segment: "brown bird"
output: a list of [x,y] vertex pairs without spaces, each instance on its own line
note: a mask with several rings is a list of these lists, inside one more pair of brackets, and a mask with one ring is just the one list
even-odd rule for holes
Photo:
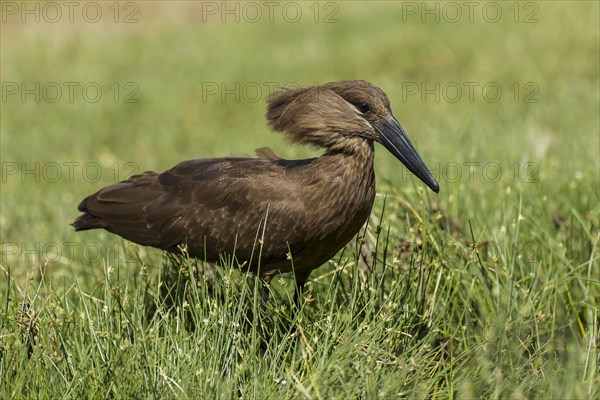
[[271,149],[260,149],[259,158],[235,157],[199,159],[182,162],[162,173],[145,172],[118,183],[105,187],[82,201],[78,208],[82,213],[72,224],[77,231],[102,228],[136,243],[178,253],[184,245],[190,256],[217,263],[222,255],[234,256],[242,269],[258,273],[267,284],[275,274],[294,271],[297,285],[297,293],[301,291],[311,271],[331,259],[359,230],[369,216],[375,198],[374,142],[380,142],[413,173],[436,193],[439,187],[392,113],[388,97],[381,89],[365,81],[340,81],[317,86],[284,91],[271,96],[268,101],[267,122],[274,130],[282,132],[293,142],[318,146],[326,150],[320,157],[301,160],[279,159]]

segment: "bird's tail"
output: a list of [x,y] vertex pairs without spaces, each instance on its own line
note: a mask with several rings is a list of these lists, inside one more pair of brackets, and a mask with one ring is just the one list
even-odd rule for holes
[[139,244],[158,247],[171,246],[173,243],[161,241],[161,235],[165,229],[176,217],[172,200],[158,182],[159,174],[152,172],[148,172],[132,177],[125,181],[108,186],[84,199],[77,207],[82,213],[71,225],[78,231],[102,228]]
[[105,224],[102,219],[87,213],[85,213],[77,218],[72,224],[70,225],[74,227],[75,231],[82,231],[86,230],[104,228]]

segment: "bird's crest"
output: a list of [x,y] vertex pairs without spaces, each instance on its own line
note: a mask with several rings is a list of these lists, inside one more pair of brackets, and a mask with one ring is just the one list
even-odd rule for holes
[[286,90],[276,93],[269,98],[266,119],[273,130],[283,132],[291,142],[309,144],[334,150],[351,150],[352,142],[371,136],[374,138],[373,128],[355,107],[330,87],[324,85],[307,88]]

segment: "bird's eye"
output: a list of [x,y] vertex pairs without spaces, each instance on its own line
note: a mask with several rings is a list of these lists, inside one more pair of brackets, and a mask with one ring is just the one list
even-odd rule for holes
[[368,103],[365,101],[359,101],[357,104],[357,106],[358,110],[362,113],[366,113],[370,111],[370,107]]

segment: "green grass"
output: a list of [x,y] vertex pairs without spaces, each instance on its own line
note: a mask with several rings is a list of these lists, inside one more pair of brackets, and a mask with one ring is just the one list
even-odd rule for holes
[[[86,102],[77,91],[73,103],[64,96],[55,103],[8,95],[1,105],[0,282],[0,397],[5,398],[452,398],[600,398],[599,141],[599,67],[598,2],[539,2],[534,23],[514,22],[513,2],[500,2],[504,17],[497,23],[486,22],[477,12],[473,24],[464,17],[457,24],[409,15],[400,2],[339,2],[335,23],[315,23],[311,2],[299,3],[304,17],[297,23],[288,23],[277,13],[274,22],[222,24],[217,16],[202,23],[201,3],[183,2],[177,7],[141,1],[135,24],[114,23],[107,4],[102,23],[90,24],[76,17],[76,23],[21,23],[20,15],[8,17],[1,27],[3,97],[12,83],[97,82],[104,91],[98,103]],[[105,232],[74,233],[68,225],[77,215],[76,205],[86,195],[135,171],[166,169],[183,159],[249,153],[266,144],[288,159],[319,154],[312,149],[290,146],[264,126],[264,100],[203,95],[202,84],[257,84],[266,91],[269,82],[305,85],[343,79],[365,79],[381,86],[390,96],[394,112],[441,183],[439,196],[414,179],[379,145],[377,151],[378,196],[365,233],[312,275],[300,311],[293,313],[291,275],[274,279],[270,301],[262,309],[256,280],[226,266],[215,266],[207,282],[191,259],[177,266],[155,250],[135,246]],[[433,87],[456,81],[465,91],[458,102],[406,94],[406,83]],[[464,82],[495,83],[504,91],[498,102],[486,101],[478,89],[470,102]],[[164,289],[181,277],[191,280],[177,309],[169,311]],[[135,83],[137,103],[124,103],[128,82]],[[534,9],[521,2],[519,22]],[[120,90],[117,103],[110,88],[116,81]],[[330,10],[321,5],[319,20]],[[53,180],[56,164],[63,175]],[[537,88],[531,103],[524,97]]]

